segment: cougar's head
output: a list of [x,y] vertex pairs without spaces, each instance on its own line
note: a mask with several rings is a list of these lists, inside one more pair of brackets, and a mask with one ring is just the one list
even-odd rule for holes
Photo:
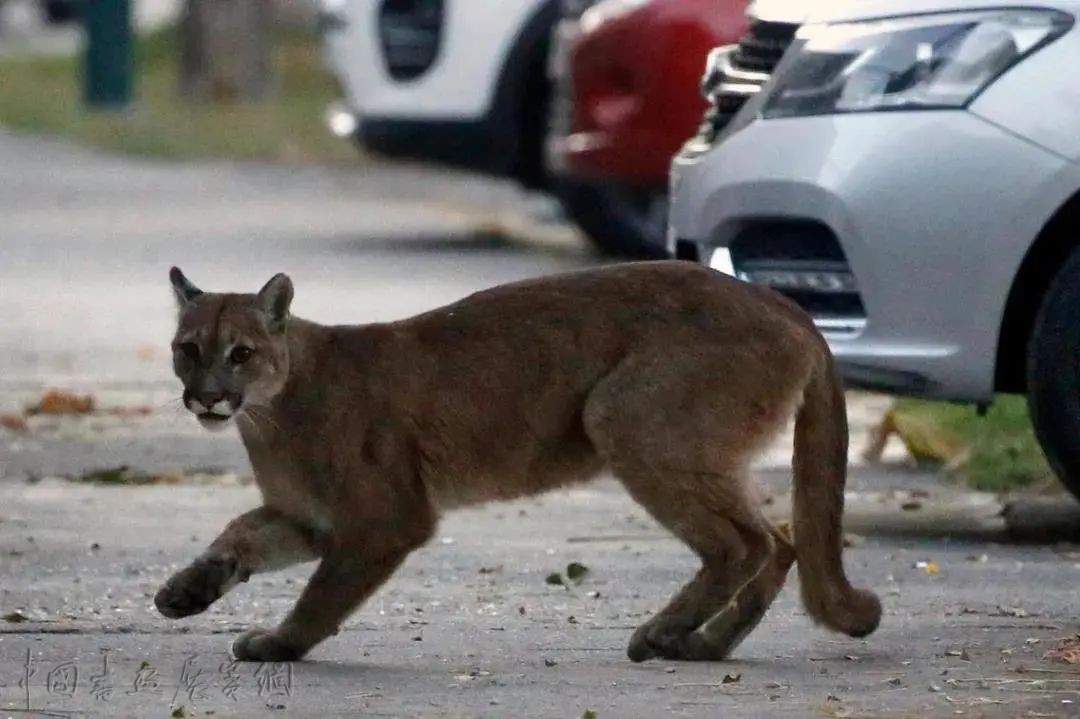
[[289,356],[286,336],[290,304],[293,296],[292,282],[285,274],[275,275],[257,294],[231,294],[203,292],[189,281],[179,269],[175,267],[170,270],[170,279],[179,307],[178,327],[172,344],[174,372],[184,384],[183,403],[207,429],[221,429],[232,417],[246,409],[267,403],[283,389],[289,373]]

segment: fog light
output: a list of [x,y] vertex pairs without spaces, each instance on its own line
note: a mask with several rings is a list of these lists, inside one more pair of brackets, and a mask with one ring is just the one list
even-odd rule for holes
[[356,133],[358,126],[357,118],[352,112],[339,105],[334,105],[326,110],[326,123],[332,133],[339,138],[347,138],[351,137]]

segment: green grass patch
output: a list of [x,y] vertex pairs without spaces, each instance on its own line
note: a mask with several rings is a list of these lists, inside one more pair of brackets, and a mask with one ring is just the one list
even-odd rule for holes
[[957,470],[957,474],[973,487],[984,491],[1003,491],[1032,486],[1045,486],[1057,482],[1036,440],[1024,398],[1015,396],[998,396],[984,417],[979,417],[972,406],[904,399],[897,403],[897,412],[918,418],[927,425],[950,435],[967,447],[971,458]]
[[132,108],[122,113],[87,112],[82,103],[81,58],[0,58],[0,123],[11,130],[58,135],[110,150],[166,158],[214,157],[294,163],[356,163],[358,156],[355,144],[335,137],[324,127],[323,115],[328,104],[340,96],[334,79],[323,67],[321,43],[308,33],[280,32],[275,43],[276,88],[271,98],[262,103],[197,104],[184,101],[178,94],[178,44],[175,30],[167,29],[138,38],[136,45],[136,90]]

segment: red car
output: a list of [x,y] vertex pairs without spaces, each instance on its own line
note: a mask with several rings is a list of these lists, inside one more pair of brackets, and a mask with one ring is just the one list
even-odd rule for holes
[[715,47],[737,42],[747,29],[746,0],[564,0],[564,17],[556,28],[549,68],[554,86],[551,129],[546,150],[557,193],[568,215],[607,253],[657,257],[664,253],[667,178],[671,159],[686,140],[694,134],[706,108],[699,89],[707,53]]

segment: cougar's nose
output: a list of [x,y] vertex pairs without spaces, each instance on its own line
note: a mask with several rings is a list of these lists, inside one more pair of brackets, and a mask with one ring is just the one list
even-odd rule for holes
[[215,414],[229,417],[233,410],[225,392],[195,392],[189,390],[185,392],[184,402],[189,410],[196,414]]

